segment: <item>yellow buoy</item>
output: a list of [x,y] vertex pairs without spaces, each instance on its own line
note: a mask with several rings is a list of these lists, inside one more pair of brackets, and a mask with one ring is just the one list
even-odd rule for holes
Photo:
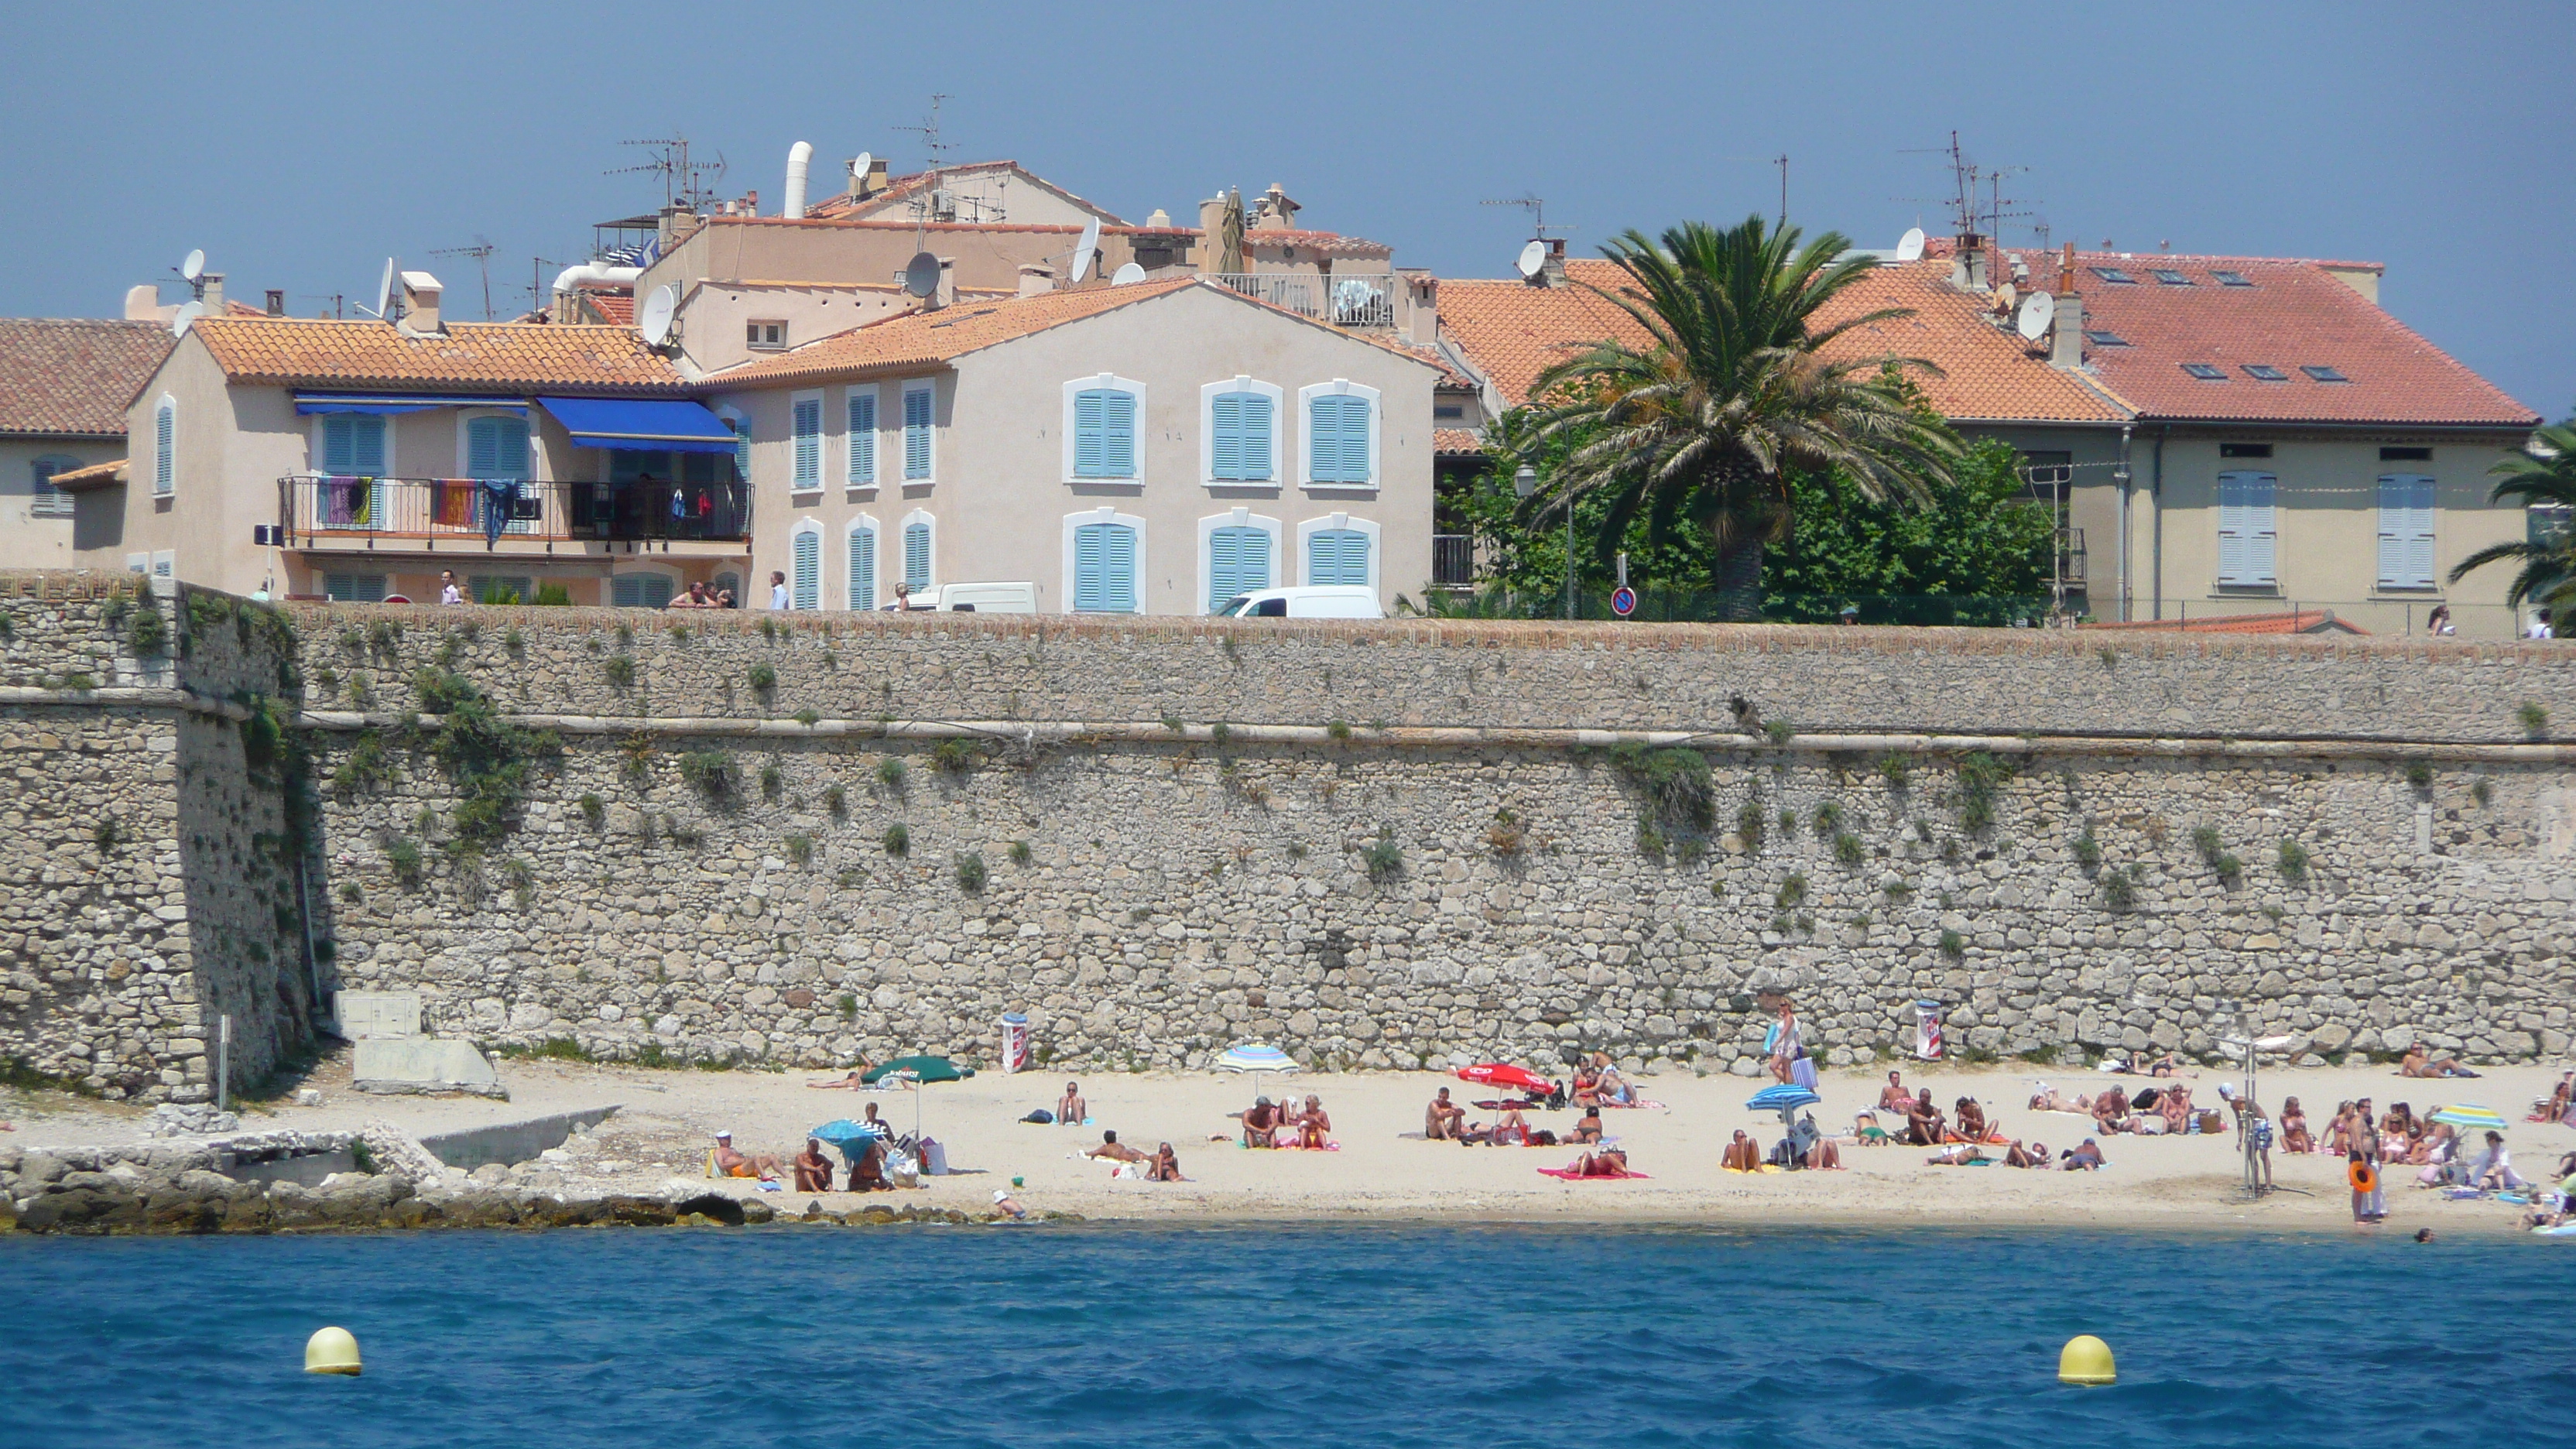
[[2059,1377],[2063,1383],[2091,1386],[2113,1384],[2116,1378],[2113,1355],[2107,1344],[2100,1338],[2090,1335],[2080,1335],[2067,1341],[2061,1353]]
[[308,1341],[305,1353],[305,1365],[307,1373],[348,1375],[355,1376],[362,1372],[359,1348],[353,1335],[345,1329],[334,1326],[322,1328],[314,1333]]

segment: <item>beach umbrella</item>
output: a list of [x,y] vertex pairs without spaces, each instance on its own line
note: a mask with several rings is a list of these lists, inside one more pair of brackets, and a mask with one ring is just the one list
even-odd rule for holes
[[882,1123],[874,1126],[846,1119],[837,1119],[811,1129],[808,1135],[838,1150],[854,1168],[867,1151],[869,1145],[880,1141],[889,1133]]
[[1473,1083],[1517,1089],[1540,1096],[1551,1096],[1557,1089],[1552,1081],[1515,1065],[1496,1063],[1481,1063],[1456,1069],[1454,1074],[1461,1080]]
[[1749,1110],[1776,1110],[1780,1112],[1785,1130],[1795,1137],[1795,1113],[1798,1108],[1819,1104],[1822,1099],[1816,1092],[1795,1083],[1780,1083],[1757,1092],[1746,1104]]
[[1214,1063],[1215,1070],[1240,1074],[1248,1073],[1260,1076],[1256,1091],[1266,1096],[1266,1075],[1273,1072],[1292,1073],[1301,1069],[1296,1061],[1277,1048],[1261,1044],[1238,1044],[1221,1053]]
[[944,1057],[931,1055],[916,1055],[897,1059],[878,1065],[862,1075],[862,1083],[872,1085],[889,1078],[912,1084],[916,1090],[916,1139],[922,1133],[922,1109],[920,1088],[930,1083],[962,1080],[975,1074],[973,1068],[961,1066]]
[[2449,1124],[2464,1131],[2477,1130],[2505,1131],[2508,1125],[2505,1119],[2492,1109],[2477,1104],[2459,1104],[2439,1108],[2430,1114],[2430,1121]]

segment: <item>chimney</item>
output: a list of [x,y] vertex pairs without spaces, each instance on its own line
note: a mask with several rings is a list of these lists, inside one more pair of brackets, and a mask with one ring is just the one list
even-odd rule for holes
[[1951,285],[1962,290],[1981,293],[1989,287],[1983,238],[1971,233],[1956,236],[1951,277]]
[[2081,368],[2084,358],[2084,312],[2080,295],[2069,288],[2060,292],[2056,297],[2050,363],[2060,369]]
[[1551,288],[1563,288],[1570,284],[1566,269],[1565,242],[1564,238],[1548,238],[1546,242],[1546,252],[1542,265],[1540,276],[1541,284]]
[[224,278],[222,274],[208,272],[201,274],[199,297],[204,303],[206,315],[218,317],[225,315]]
[[166,323],[175,315],[175,308],[165,308],[158,302],[158,287],[153,284],[139,284],[130,288],[126,294],[124,308],[124,320]]
[[433,275],[425,272],[405,270],[399,274],[399,286],[403,315],[398,326],[403,333],[416,336],[440,334],[444,332],[440,317],[441,285]]
[[2347,264],[2330,262],[2319,264],[2319,270],[2350,288],[2375,306],[2379,303],[2380,284],[2384,269],[2381,265],[2368,263]]
[[1145,226],[1149,228],[1166,229],[1170,228],[1172,224],[1169,214],[1164,210],[1158,207],[1146,219]]
[[848,194],[855,198],[864,199],[888,189],[888,162],[882,157],[871,157],[868,169],[860,172],[853,160]]
[[1198,226],[1206,245],[1205,264],[1212,264],[1217,254],[1217,238],[1226,207],[1225,197],[1221,194],[1200,202]]
[[1054,273],[1050,267],[1040,264],[1024,264],[1018,267],[1018,296],[1025,297],[1040,295],[1054,290]]
[[935,294],[935,303],[939,308],[953,306],[956,300],[955,261],[954,257],[940,257],[939,262],[940,268],[939,279]]
[[281,317],[285,315],[285,292],[281,289],[267,289],[265,293],[265,314],[272,317]]
[[1419,347],[1436,346],[1439,336],[1437,301],[1437,278],[1426,271],[1407,273],[1406,278],[1410,312],[1406,336],[1407,342]]

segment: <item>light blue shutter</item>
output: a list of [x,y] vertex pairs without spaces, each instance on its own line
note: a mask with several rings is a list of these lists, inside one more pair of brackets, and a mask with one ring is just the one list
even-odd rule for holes
[[820,484],[821,434],[821,403],[819,399],[803,399],[792,404],[793,458],[793,487],[802,490],[818,488]]
[[2276,519],[2276,480],[2272,474],[2248,474],[2245,510],[2248,525],[2247,544],[2247,562],[2251,583],[2268,585],[2277,582],[2276,557],[2277,526]]
[[529,472],[528,424],[524,419],[513,417],[489,417],[470,420],[468,426],[468,453],[467,476],[478,479],[525,479]]
[[920,521],[906,525],[904,535],[904,560],[905,582],[914,591],[927,589],[931,578],[931,533],[929,525]]
[[911,480],[931,477],[931,457],[932,395],[928,388],[905,393],[905,477]]
[[849,607],[853,610],[870,610],[876,607],[875,567],[876,536],[873,529],[857,528],[847,535]]
[[1313,585],[1368,585],[1368,534],[1356,529],[1322,529],[1309,535],[1308,582]]
[[173,491],[174,479],[175,404],[165,401],[157,405],[155,419],[156,445],[154,488],[156,495],[168,495]]
[[2380,479],[2381,559],[2381,582],[2395,587],[2429,588],[2435,585],[2436,484],[2430,475],[2396,475]]
[[354,460],[354,416],[331,416],[325,418],[323,424],[324,445],[322,471],[334,475],[354,475],[358,472]]
[[1104,393],[1093,390],[1077,393],[1075,400],[1075,477],[1103,477],[1104,442]]
[[819,609],[820,533],[809,529],[794,534],[791,588],[791,607],[797,610],[813,611]]
[[2408,576],[2406,548],[2409,531],[2408,479],[2402,476],[2383,476],[2378,481],[2378,581],[2381,587],[2403,587]]
[[1105,395],[1103,424],[1104,442],[1103,476],[1118,478],[1136,477],[1136,399],[1134,394],[1122,391],[1111,391]]
[[1211,402],[1210,421],[1210,469],[1212,478],[1228,480],[1244,479],[1244,429],[1243,406],[1245,394],[1219,394]]
[[1073,608],[1079,612],[1095,612],[1104,610],[1104,574],[1102,558],[1102,526],[1097,524],[1077,525],[1075,540],[1075,583],[1073,593]]
[[1266,481],[1272,478],[1273,401],[1264,394],[1238,394],[1241,410],[1241,449],[1242,471],[1234,476],[1249,481]]
[[850,461],[850,482],[872,485],[876,480],[876,394],[870,392],[852,396],[848,405],[851,454]]
[[344,420],[352,425],[353,447],[353,472],[364,477],[377,477],[383,474],[385,455],[385,422],[381,416],[353,416]]
[[1270,579],[1270,536],[1267,530],[1250,526],[1224,526],[1212,530],[1209,537],[1210,564],[1208,609],[1212,613],[1239,594],[1267,587]]
[[1322,395],[1313,399],[1310,411],[1312,481],[1331,483],[1369,483],[1368,452],[1369,400],[1358,396]]
[[751,470],[751,439],[748,419],[728,417],[722,420],[736,438],[733,454],[738,480],[749,480]]
[[2248,536],[2250,523],[2247,504],[2249,474],[2223,473],[2218,478],[2218,582],[2223,585],[2240,585],[2252,582],[2249,576]]
[[1113,523],[1080,524],[1076,530],[1074,608],[1081,612],[1134,612],[1136,608],[1136,530],[1130,526]]
[[611,601],[613,608],[637,608],[644,607],[642,584],[643,575],[623,575],[612,578]]
[[1134,612],[1137,607],[1136,561],[1136,531],[1130,526],[1111,524],[1106,526],[1105,551],[1107,606],[1111,611]]

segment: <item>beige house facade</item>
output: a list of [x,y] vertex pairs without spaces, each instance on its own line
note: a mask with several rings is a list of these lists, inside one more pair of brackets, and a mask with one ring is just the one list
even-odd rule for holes
[[791,609],[844,610],[887,607],[900,583],[917,591],[960,582],[1031,582],[1040,612],[1198,615],[1243,589],[1314,582],[1367,584],[1387,603],[1419,593],[1430,576],[1432,362],[1392,344],[1265,305],[1221,286],[1183,278],[927,309],[705,379],[701,391],[720,414],[747,419],[758,579],[785,574]]
[[55,477],[79,473],[126,457],[127,403],[172,346],[168,327],[148,322],[92,319],[0,319],[0,569],[63,568],[78,566],[77,494],[54,484]]

